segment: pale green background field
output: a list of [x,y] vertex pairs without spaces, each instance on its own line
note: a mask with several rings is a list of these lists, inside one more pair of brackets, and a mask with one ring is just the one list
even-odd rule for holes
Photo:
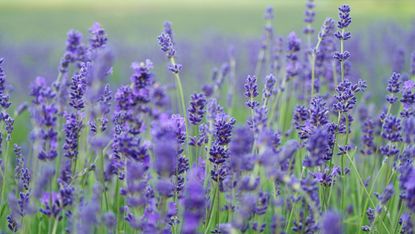
[[[292,30],[301,28],[303,23],[304,0],[179,0],[142,0],[138,1],[126,0],[87,1],[77,0],[73,1],[55,0],[13,0],[9,1],[1,0],[0,5],[0,34],[3,39],[16,41],[15,43],[41,40],[60,41],[64,40],[66,31],[70,28],[77,28],[85,31],[92,22],[97,21],[101,22],[109,32],[112,40],[133,43],[146,43],[154,38],[160,32],[162,21],[169,20],[174,23],[174,28],[178,37],[197,40],[204,36],[206,32],[216,32],[227,35],[257,36],[261,31],[263,22],[262,13],[266,6],[273,6],[276,12],[276,22],[277,31],[284,34]],[[336,17],[337,7],[344,2],[352,6],[353,29],[357,30],[365,25],[381,21],[391,20],[400,22],[406,26],[415,16],[415,0],[316,0],[317,8],[317,25],[327,16]]]

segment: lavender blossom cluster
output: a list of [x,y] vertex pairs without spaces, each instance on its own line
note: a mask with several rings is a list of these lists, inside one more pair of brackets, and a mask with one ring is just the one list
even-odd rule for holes
[[[183,90],[182,79],[186,75],[184,66],[177,62],[179,58],[171,22],[166,22],[157,42],[166,58],[166,66],[171,84],[162,84],[150,59],[132,63],[130,79],[118,88],[112,86],[113,55],[107,33],[100,24],[94,23],[85,39],[79,31],[68,31],[65,50],[59,64],[56,80],[50,84],[45,77],[35,77],[31,85],[31,104],[12,105],[3,64],[8,60],[0,59],[0,183],[0,232],[37,233],[304,233],[412,233],[415,216],[415,51],[409,60],[410,68],[406,71],[406,56],[401,56],[393,66],[380,107],[374,107],[367,92],[370,88],[350,62],[353,55],[346,49],[351,35],[351,7],[346,5],[339,7],[338,21],[327,17],[314,41],[315,1],[307,0],[304,33],[308,40],[305,44],[294,31],[284,37],[276,33],[273,26],[274,14],[272,7],[265,10],[266,22],[254,72],[247,74],[238,74],[235,51],[230,52],[220,69],[215,69],[211,79],[188,98]],[[11,146],[20,126],[15,126],[14,119],[25,118],[25,111],[30,115],[31,131],[25,144]],[[246,77],[243,87],[237,86],[237,78]]]

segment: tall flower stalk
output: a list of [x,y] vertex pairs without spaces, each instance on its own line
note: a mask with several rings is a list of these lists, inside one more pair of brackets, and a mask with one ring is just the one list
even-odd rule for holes
[[339,39],[340,43],[340,51],[339,51],[334,54],[334,58],[340,63],[340,67],[341,81],[344,81],[345,75],[345,61],[347,61],[348,60],[350,56],[350,52],[346,51],[344,47],[344,43],[351,38],[351,33],[347,31],[346,31],[351,23],[352,21],[350,15],[351,8],[347,5],[342,5],[339,9],[339,19],[337,23],[337,28],[340,30],[335,33],[335,36]]
[[179,98],[181,114],[185,117],[186,135],[186,139],[188,138],[187,135],[188,123],[187,112],[184,95],[182,83],[181,79],[179,75],[182,69],[182,65],[175,62],[175,55],[176,51],[174,47],[173,35],[172,33],[171,26],[168,22],[165,26],[164,30],[158,38],[158,42],[162,50],[166,55],[169,60],[168,70],[174,75],[176,83],[177,89],[177,97]]

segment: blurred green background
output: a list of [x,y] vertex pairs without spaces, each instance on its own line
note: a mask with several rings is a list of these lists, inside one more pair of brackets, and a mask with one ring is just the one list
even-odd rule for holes
[[[1,38],[17,43],[31,41],[63,42],[68,29],[75,28],[85,32],[88,27],[95,21],[101,22],[107,30],[111,40],[126,43],[146,43],[153,40],[159,34],[163,21],[168,20],[174,22],[174,29],[178,38],[197,40],[203,37],[208,32],[216,32],[222,35],[238,35],[254,37],[260,35],[263,23],[262,15],[265,7],[270,6],[274,7],[276,14],[275,25],[278,32],[283,34],[303,26],[303,14],[305,6],[305,0],[136,0],[116,0],[88,1],[76,0],[72,1],[56,0],[12,0],[8,1],[2,0],[0,4],[0,24]],[[337,17],[337,7],[341,4],[347,3],[352,6],[353,29],[356,30],[374,22],[390,20],[397,21],[407,25],[415,15],[415,0],[316,0],[316,25],[320,24],[326,16]]]

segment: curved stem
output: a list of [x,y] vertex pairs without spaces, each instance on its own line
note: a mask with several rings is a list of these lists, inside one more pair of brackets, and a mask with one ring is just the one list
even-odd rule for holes
[[[178,73],[174,73],[175,78],[177,87],[177,92],[180,99],[181,110],[185,121],[186,135],[186,142],[188,139],[188,124],[187,111],[185,101],[182,84],[180,77]],[[171,64],[174,65],[176,64],[174,57],[171,57],[170,60]]]

